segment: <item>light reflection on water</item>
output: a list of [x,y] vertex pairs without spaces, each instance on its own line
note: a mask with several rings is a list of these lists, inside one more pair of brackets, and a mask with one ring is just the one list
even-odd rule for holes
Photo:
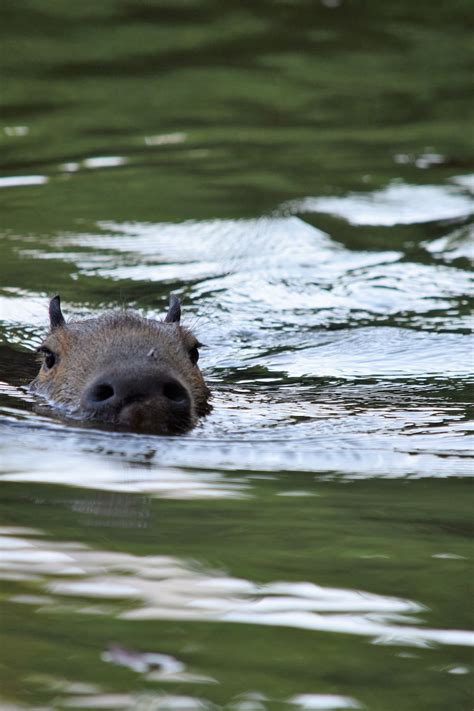
[[[69,448],[69,452],[60,452],[53,463],[41,457],[42,451],[35,449],[18,452],[18,445],[11,442],[9,447],[2,447],[2,459],[4,468],[12,473],[5,473],[2,477],[4,481],[40,482],[84,487],[106,491],[137,493],[144,493],[161,498],[184,499],[209,499],[246,498],[248,486],[243,478],[224,477],[219,471],[167,467],[161,457],[158,467],[144,466],[145,461],[152,459],[155,453],[138,441],[137,458],[143,462],[142,467],[138,464],[128,466],[120,461],[120,455],[125,453],[127,446],[123,450],[119,445],[115,451],[116,458],[108,456],[100,457],[91,453],[74,453],[74,438],[68,442],[62,441]],[[113,443],[100,436],[95,445],[105,447],[109,453],[114,453]],[[51,440],[44,442],[46,450],[51,446],[54,438],[54,433]],[[129,450],[129,460],[133,456]],[[152,445],[152,438],[148,444]]]
[[[178,475],[175,467],[192,467],[194,482],[206,477],[197,470],[246,468],[268,470],[336,471],[349,476],[469,475],[467,456],[470,452],[464,400],[436,397],[436,389],[468,386],[472,356],[466,301],[473,292],[473,278],[467,269],[451,266],[453,248],[449,236],[426,243],[426,254],[437,254],[437,262],[420,263],[406,258],[402,250],[350,250],[325,233],[294,216],[279,216],[254,220],[213,220],[176,223],[101,222],[96,233],[60,234],[54,238],[55,249],[31,247],[30,238],[11,240],[12,252],[24,261],[51,260],[70,264],[75,278],[93,277],[102,280],[168,282],[181,285],[185,320],[207,346],[202,352],[201,365],[214,393],[214,412],[176,448],[173,440],[156,443],[160,465],[173,468],[173,484],[155,482],[156,491],[187,491],[186,474]],[[427,186],[428,204],[419,199],[422,186],[395,185],[364,197],[376,214],[394,221],[402,203],[414,210],[449,204],[455,217],[463,218],[470,203],[463,189],[451,186]],[[38,345],[45,328],[47,298],[9,287],[0,298],[1,313],[10,341]],[[4,421],[26,428],[33,443],[32,426],[52,428],[51,413],[32,414],[21,391],[2,388]],[[71,450],[103,446],[98,431],[65,432]],[[92,464],[91,486],[124,486],[122,472],[115,476],[112,463],[107,475]],[[146,438],[124,437],[126,457],[155,446]],[[65,314],[72,318],[96,314],[92,307],[64,301]],[[345,206],[347,220],[357,221],[361,205],[350,197],[333,199]],[[456,226],[453,233],[460,256],[466,254],[466,237]],[[47,474],[32,467],[20,475],[39,479]],[[138,306],[142,314],[161,318],[161,310]],[[52,469],[47,481],[62,481],[62,472]],[[112,450],[122,451],[121,439],[110,436]],[[152,485],[146,476],[143,490],[152,491]],[[31,323],[28,339],[24,330]],[[72,474],[70,482],[81,480]]]
[[[57,239],[59,253],[22,251],[25,256],[72,261],[81,275],[117,280],[198,281],[192,288],[191,295],[201,299],[199,313],[209,319],[224,316],[240,322],[246,317],[266,324],[267,329],[293,325],[304,329],[314,324],[322,327],[345,318],[355,322],[368,314],[395,315],[405,312],[428,313],[432,309],[445,310],[456,304],[455,299],[473,292],[472,276],[459,268],[453,281],[453,268],[435,264],[427,265],[402,261],[400,252],[391,250],[373,252],[348,250],[317,229],[295,217],[276,217],[257,220],[190,222],[179,224],[125,224],[103,223],[102,227],[113,234],[73,235]],[[218,303],[213,304],[210,297],[213,293]],[[73,251],[78,247],[85,248],[84,252]]]
[[[158,555],[136,556],[109,550],[91,550],[86,545],[66,542],[56,543],[46,538],[14,536],[16,530],[10,529],[10,536],[0,538],[0,576],[5,579],[35,582],[35,589],[43,591],[41,598],[13,597],[12,602],[38,605],[42,612],[55,614],[63,604],[76,613],[110,614],[113,600],[128,601],[127,609],[115,612],[121,620],[164,620],[209,621],[290,627],[308,630],[368,636],[374,643],[417,646],[422,647],[434,644],[474,646],[474,634],[463,630],[431,629],[421,626],[424,607],[417,602],[360,591],[329,588],[310,583],[277,581],[264,584],[230,577],[221,572],[205,570],[176,557]],[[67,602],[69,598],[90,599],[90,604]]]
[[[384,478],[438,476],[470,476],[472,472],[469,456],[472,452],[471,429],[461,404],[433,400],[422,385],[409,390],[398,385],[377,385],[308,387],[304,389],[240,384],[214,397],[214,411],[195,431],[181,438],[161,438],[103,432],[51,421],[46,410],[42,417],[4,407],[4,442],[1,447],[5,480],[48,482],[122,491],[146,492],[165,497],[244,497],[250,495],[243,471],[279,471],[336,472],[341,477],[357,478],[379,476]],[[62,451],[52,460],[42,458],[41,453],[57,447],[60,441]],[[7,400],[17,401],[17,390],[8,388],[2,391]],[[239,471],[236,481],[222,475],[226,472]],[[123,465],[128,462],[135,464],[133,471]],[[32,407],[28,396],[25,405]],[[107,456],[95,457],[94,452]]]
[[41,175],[26,175],[22,176],[0,177],[0,189],[4,188],[25,187],[37,185],[42,185],[48,182],[48,177]]
[[[2,614],[2,709],[92,708],[185,711],[366,708],[372,711],[467,708],[471,666],[470,606],[468,477],[472,475],[469,415],[472,317],[472,161],[469,95],[471,38],[466,27],[467,1],[426,10],[409,3],[344,2],[212,3],[207,1],[67,4],[30,0],[27,12],[11,3],[3,18],[5,119],[2,137],[0,268],[0,473],[5,527],[1,532]],[[91,428],[31,400],[25,388],[35,369],[31,352],[46,333],[48,298],[60,291],[68,319],[92,316],[106,309],[127,306],[162,319],[170,291],[182,297],[184,320],[207,346],[200,361],[214,394],[214,412],[183,438],[142,437]]]
[[[473,201],[459,186],[408,185],[396,181],[385,189],[369,194],[354,194],[341,198],[307,198],[288,204],[292,212],[306,213],[311,212],[327,213],[347,219],[352,224],[390,226],[400,224],[412,224],[460,218],[473,213]],[[459,178],[454,177],[453,182],[459,182]]]

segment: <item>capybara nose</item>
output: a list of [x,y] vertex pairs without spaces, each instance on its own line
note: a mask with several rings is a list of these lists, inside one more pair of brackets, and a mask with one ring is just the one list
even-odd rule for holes
[[190,399],[189,394],[185,387],[180,383],[176,380],[171,379],[163,383],[162,388],[162,393],[165,398],[177,404],[189,404]]
[[124,407],[137,402],[159,400],[161,405],[172,410],[190,410],[190,395],[187,389],[177,380],[170,376],[156,374],[138,377],[127,374],[117,373],[110,373],[101,375],[88,385],[81,398],[81,405],[84,410],[100,415],[101,413],[118,414]]

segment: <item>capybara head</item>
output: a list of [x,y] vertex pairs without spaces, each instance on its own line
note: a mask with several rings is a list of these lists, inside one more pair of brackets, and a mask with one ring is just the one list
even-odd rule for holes
[[49,302],[50,332],[38,350],[42,357],[42,364],[39,372],[29,388],[74,417],[108,425],[118,429],[154,434],[175,434],[187,431],[195,425],[199,416],[207,414],[211,408],[208,402],[210,395],[197,364],[200,344],[191,331],[180,325],[181,309],[179,300],[174,295],[170,299],[169,310],[163,322],[144,318],[127,310],[109,312],[95,318],[66,322],[61,311],[60,299],[58,295]]

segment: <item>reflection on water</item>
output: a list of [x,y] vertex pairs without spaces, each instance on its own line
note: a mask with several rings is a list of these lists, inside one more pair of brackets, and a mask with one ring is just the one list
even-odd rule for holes
[[[474,646],[462,605],[454,607],[445,587],[453,569],[467,591],[466,501],[452,488],[454,511],[448,508],[446,494],[432,493],[434,481],[456,484],[473,473],[468,411],[472,347],[468,333],[472,277],[465,259],[470,250],[464,191],[440,187],[430,197],[453,210],[454,223],[421,235],[419,253],[402,239],[354,245],[295,216],[174,222],[98,222],[92,229],[60,232],[44,237],[9,236],[4,245],[13,268],[66,270],[75,283],[137,286],[137,297],[125,301],[143,314],[161,318],[168,291],[177,291],[183,299],[185,319],[207,347],[202,354],[203,369],[214,393],[214,410],[194,431],[180,438],[160,438],[99,431],[35,403],[24,387],[36,368],[30,353],[17,354],[11,343],[33,348],[44,334],[47,303],[45,289],[11,285],[2,290],[2,381],[0,385],[2,485],[30,498],[20,520],[29,525],[55,489],[61,490],[62,526],[72,516],[83,535],[10,527],[0,543],[0,571],[7,610],[28,609],[48,646],[49,626],[75,625],[75,619],[95,620],[100,634],[85,666],[88,670],[100,663],[139,676],[146,689],[124,688],[100,668],[96,680],[64,663],[35,676],[23,658],[14,682],[43,699],[55,694],[62,708],[214,709],[217,704],[241,711],[263,711],[275,704],[304,709],[364,708],[365,701],[346,680],[366,672],[360,668],[327,683],[336,668],[367,662],[367,644],[387,651],[370,665],[396,666],[391,649],[408,648],[442,656],[437,675],[457,680],[472,673],[461,650]],[[316,652],[320,669],[326,637],[338,648],[325,671],[285,674],[272,658],[271,683],[265,684],[268,652],[255,647],[255,683],[221,679],[217,660],[189,664],[187,645],[173,646],[177,628],[193,639],[196,626],[221,630],[217,636],[230,642],[221,653],[232,673],[235,654],[248,655],[256,637],[302,633],[311,639],[291,647],[284,664]],[[332,212],[355,224],[399,225],[398,204],[404,201],[415,224],[419,189],[409,198],[389,188],[364,197],[329,198]],[[385,484],[426,483],[430,490],[397,488],[393,502],[385,492],[362,494],[355,507],[344,496],[331,503],[334,482],[374,486],[379,478]],[[118,305],[107,288],[97,304],[79,291],[63,300],[67,317],[84,317]],[[175,509],[176,519],[161,520],[154,505],[199,507],[189,524],[186,509]],[[231,507],[210,537],[197,535],[226,505]],[[398,507],[400,545],[388,545],[398,514],[391,515],[390,503]],[[396,659],[410,661],[422,676],[426,661],[400,651]],[[251,528],[247,506],[258,507],[259,528]],[[180,548],[182,539],[197,541],[191,556]],[[173,629],[164,645],[153,630]],[[437,541],[426,548],[419,527]],[[106,161],[82,168],[121,168]],[[368,572],[367,580],[352,567],[354,560]],[[299,202],[296,211],[321,208]],[[163,554],[160,538],[173,540]],[[90,544],[86,531],[101,532]],[[410,568],[411,585],[400,585]],[[127,547],[139,535],[138,551]],[[289,677],[276,694],[277,679]],[[246,561],[235,566],[232,554]],[[280,644],[275,636],[267,649]]]
[[[0,425],[2,636],[2,709],[101,709],[251,711],[364,708],[373,711],[439,711],[472,707],[470,525],[472,342],[472,190],[471,44],[467,0],[435,8],[402,0],[391,3],[229,1],[59,3],[33,0],[0,8],[3,63],[0,189]],[[48,297],[60,292],[67,318],[75,319],[126,306],[162,319],[170,291],[182,298],[184,319],[204,344],[200,362],[214,394],[213,413],[182,438],[138,436],[90,428],[33,400],[26,387],[37,369],[34,354],[46,331]]]
[[[24,470],[17,473],[3,475],[5,481],[44,482],[80,486],[107,491],[122,492],[145,493],[164,498],[183,499],[244,498],[247,486],[243,480],[234,481],[230,478],[223,478],[219,472],[192,470],[187,472],[183,469],[160,467],[158,471],[136,465],[132,468],[128,467],[123,468],[112,460],[95,458],[90,456],[80,458],[63,456],[53,466],[49,465],[44,471],[40,471],[33,459],[38,456],[36,452],[21,465],[18,457],[13,454],[19,468]],[[121,515],[112,507],[116,516]],[[136,513],[131,518],[135,520]]]
[[[317,473],[335,472],[346,478],[381,477],[470,476],[472,445],[462,403],[433,400],[425,387],[403,389],[365,385],[351,387],[323,386],[316,392],[312,386],[299,393],[300,406],[286,400],[296,396],[295,388],[287,388],[282,394],[269,387],[267,392],[256,393],[256,386],[240,385],[215,398],[213,414],[196,431],[181,439],[144,437],[80,429],[72,423],[68,429],[59,421],[53,427],[45,415],[39,428],[38,417],[5,408],[4,417],[7,421],[1,428],[6,440],[1,447],[5,480],[56,483],[126,492],[147,493],[162,497],[180,498],[244,498],[249,495],[248,482],[242,471],[305,471]],[[61,450],[52,462],[41,455],[60,443]],[[5,391],[8,400],[16,392]]]
[[[276,581],[262,585],[249,580],[232,578],[221,572],[192,567],[185,560],[161,555],[136,556],[110,551],[92,550],[82,544],[64,542],[58,543],[35,537],[21,538],[11,529],[11,535],[0,538],[0,576],[7,580],[35,581],[35,589],[42,592],[41,596],[13,596],[12,601],[39,606],[43,612],[57,613],[64,603],[69,611],[85,614],[108,615],[114,600],[128,601],[127,609],[116,613],[121,620],[185,620],[227,622],[300,628],[310,630],[368,636],[376,643],[425,647],[434,644],[474,646],[474,634],[467,631],[432,629],[420,626],[424,607],[417,602],[360,591],[327,588],[313,583]],[[119,661],[130,666],[132,660],[117,650],[107,655],[107,661]],[[143,672],[158,658],[147,657],[143,662]],[[76,603],[66,602],[70,598],[78,598]],[[159,664],[169,667],[169,659]],[[105,600],[108,606],[101,607]]]
[[[470,471],[466,455],[471,451],[465,414],[473,348],[467,333],[472,277],[467,268],[452,265],[452,245],[443,237],[426,244],[426,254],[436,253],[436,262],[409,261],[402,251],[346,248],[322,231],[293,216],[253,220],[221,220],[155,224],[102,222],[96,234],[70,233],[54,237],[54,250],[28,246],[29,239],[12,241],[12,258],[36,264],[59,262],[73,268],[72,277],[127,282],[181,284],[185,319],[206,346],[202,354],[203,369],[214,391],[214,412],[177,448],[173,441],[126,438],[110,436],[110,445],[102,444],[100,433],[62,434],[70,448],[122,451],[130,458],[135,450],[157,451],[154,461],[169,467],[192,467],[192,490],[196,496],[200,468],[329,471],[357,476],[464,475]],[[23,324],[45,320],[46,302],[39,295],[9,288],[1,300],[9,339],[25,341]],[[50,412],[41,419],[17,403],[22,394],[4,388],[4,415],[9,422],[51,429]],[[83,479],[93,485],[123,485],[123,474],[91,465]],[[86,305],[66,302],[63,310],[72,318],[97,313]],[[173,490],[187,490],[187,473],[173,472]],[[391,209],[376,192],[370,199],[378,211],[388,215]],[[47,481],[64,481],[62,464],[48,473]],[[137,306],[141,312],[160,319],[162,310]],[[41,445],[29,429],[10,436],[30,436],[33,448]],[[33,326],[30,340],[37,345],[43,329]],[[156,491],[167,489],[169,476],[162,473],[163,484],[155,482]],[[21,476],[45,477],[33,467]],[[441,263],[443,244],[447,250],[447,264]],[[82,479],[71,474],[66,480],[72,483]],[[152,492],[153,486],[146,482],[142,491]],[[420,203],[414,188],[414,204]]]
[[23,186],[40,185],[44,184],[48,182],[48,178],[46,176],[36,175],[26,175],[22,176],[0,177],[0,188],[19,187]]
[[407,185],[397,182],[382,190],[367,194],[355,194],[342,198],[307,198],[290,204],[291,211],[301,213],[315,212],[327,213],[347,219],[352,225],[374,225],[389,226],[403,224],[412,224],[456,219],[471,215],[474,207],[469,194],[453,186]]
[[353,699],[346,697],[336,695],[322,694],[301,694],[289,699],[290,703],[303,709],[323,709],[327,710],[332,709],[361,708],[360,704]]

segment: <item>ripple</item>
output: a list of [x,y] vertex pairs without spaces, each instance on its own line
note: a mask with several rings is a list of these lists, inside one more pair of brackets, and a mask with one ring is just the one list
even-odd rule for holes
[[468,336],[453,334],[440,334],[393,328],[379,327],[336,331],[319,339],[319,343],[295,350],[260,358],[259,362],[270,370],[283,371],[292,377],[301,377],[311,375],[319,377],[356,378],[379,377],[388,378],[455,377],[469,376],[471,372],[472,343]]
[[[463,393],[456,403],[445,397],[430,398],[430,392],[467,388],[471,358],[467,305],[473,291],[472,275],[465,269],[445,263],[467,252],[468,236],[464,231],[450,242],[445,237],[422,243],[436,258],[436,263],[416,263],[394,250],[372,251],[350,249],[295,216],[275,216],[261,219],[188,221],[183,223],[101,222],[96,232],[62,234],[32,247],[30,237],[6,240],[24,269],[28,261],[51,260],[72,264],[72,277],[140,281],[146,295],[157,281],[160,295],[166,284],[183,296],[184,319],[208,347],[202,351],[201,363],[214,393],[214,412],[176,446],[174,440],[105,434],[69,419],[68,426],[53,418],[58,414],[50,410],[31,412],[31,404],[20,389],[1,387],[3,427],[13,445],[2,450],[12,466],[7,475],[19,481],[46,481],[120,492],[133,491],[164,498],[243,498],[254,495],[246,479],[228,476],[239,469],[274,471],[337,472],[340,477],[469,476],[469,439],[464,417],[467,399]],[[40,294],[5,288],[0,298],[0,315],[9,341],[36,345],[47,324],[47,299]],[[61,435],[66,449],[50,469],[36,461],[45,440]],[[96,309],[65,301],[64,310],[67,318],[96,314]],[[141,314],[162,318],[162,309],[153,307]],[[141,463],[133,473],[116,461]],[[109,459],[90,456],[90,450],[112,453]],[[28,434],[32,456],[18,442]]]
[[84,167],[91,169],[108,168],[116,167],[121,166],[128,162],[128,159],[122,156],[96,156],[85,159],[83,162]]
[[160,681],[198,684],[218,684],[217,680],[211,677],[188,672],[185,664],[171,655],[154,652],[141,652],[115,644],[110,646],[101,655],[102,660],[114,664],[128,668],[137,673],[144,675],[146,680],[156,682]]
[[467,174],[463,175],[455,176],[450,180],[454,183],[474,193],[474,174]]
[[10,290],[9,295],[0,295],[0,321],[8,323],[29,324],[44,321],[45,327],[48,317],[48,300],[45,295],[35,295],[27,293],[23,291],[17,292]]
[[[352,347],[344,351],[345,333],[334,332],[316,347],[307,345],[308,353],[286,352],[267,357],[267,371],[280,374],[266,383],[241,375],[245,382],[214,394],[214,411],[192,433],[177,439],[108,432],[52,420],[50,416],[3,408],[1,455],[5,480],[53,483],[108,491],[146,493],[155,497],[175,499],[243,499],[254,494],[249,480],[242,472],[300,471],[317,473],[337,472],[338,477],[460,477],[473,475],[469,457],[473,451],[462,395],[451,402],[433,394],[434,383],[420,378],[407,354],[405,378],[412,380],[412,385],[399,381],[400,373],[390,372],[390,352],[399,348],[406,351],[422,361],[427,341],[416,337],[411,350],[402,331],[391,342],[389,333],[372,356],[370,375],[372,381],[378,364],[384,379],[367,384],[367,367],[363,356],[367,339],[354,330]],[[332,377],[350,378],[346,383],[325,384],[307,371],[313,368],[318,374],[325,367]],[[452,390],[453,382],[439,377],[435,388]],[[58,454],[51,462],[42,455],[52,448]],[[292,373],[293,385],[288,385],[283,370]],[[432,368],[438,367],[433,353]],[[441,364],[444,350],[437,354]]]
[[0,188],[19,187],[38,185],[41,185],[47,183],[49,179],[48,177],[41,175],[30,175],[28,176],[20,176],[0,177]]
[[290,698],[288,702],[305,710],[311,710],[315,709],[327,711],[334,709],[358,709],[362,707],[355,699],[344,696],[329,694],[301,694]]
[[474,228],[471,226],[466,226],[439,238],[422,244],[429,252],[437,257],[441,257],[446,261],[451,262],[457,259],[467,259],[472,260],[474,256]]
[[28,126],[6,126],[3,130],[5,134],[10,137],[23,137],[29,134],[30,130]]
[[[188,289],[200,305],[200,313],[212,314],[212,321],[240,328],[247,322],[249,328],[262,329],[267,342],[273,335],[268,327],[291,326],[299,330],[328,323],[366,320],[371,315],[395,316],[406,321],[435,310],[437,314],[451,310],[450,330],[466,328],[462,313],[456,318],[452,310],[459,309],[458,299],[474,293],[473,278],[466,271],[439,264],[429,265],[401,261],[402,253],[388,250],[375,252],[350,250],[331,239],[328,235],[295,217],[280,217],[255,220],[220,220],[174,224],[133,224],[101,223],[102,228],[113,233],[89,235],[74,235],[58,238],[57,245],[62,250],[52,257],[50,251],[44,254],[35,252],[35,258],[60,258],[74,263],[80,275],[115,280],[165,282],[182,284],[191,283]],[[435,245],[436,256],[443,257],[442,244]],[[447,244],[447,261],[452,261]]]
[[[9,444],[1,446],[3,469],[12,472],[1,475],[4,481],[20,481],[56,483],[124,493],[146,493],[158,498],[179,500],[240,499],[246,498],[248,487],[243,481],[225,477],[218,471],[193,469],[189,471],[165,466],[152,472],[148,466],[123,466],[113,459],[83,452],[78,454],[73,451],[59,453],[53,462],[43,457],[37,458],[41,450],[19,450],[11,438]],[[47,447],[48,437],[42,434],[43,446]],[[100,515],[101,511],[97,510],[95,515]]]
[[[310,631],[367,636],[377,643],[426,647],[433,644],[446,645],[474,646],[474,634],[464,630],[432,629],[420,625],[416,615],[424,611],[423,605],[411,600],[356,590],[325,587],[311,582],[293,582],[277,581],[261,584],[241,578],[234,578],[221,572],[192,567],[184,560],[177,557],[155,555],[139,556],[112,551],[91,549],[83,545],[68,544],[68,555],[75,570],[74,580],[65,580],[62,563],[63,547],[49,540],[35,539],[34,546],[38,559],[34,570],[38,585],[48,596],[40,604],[45,612],[62,604],[64,598],[77,598],[77,604],[69,609],[79,614],[89,610],[80,600],[88,597],[100,601],[127,600],[130,608],[117,613],[121,620],[164,620],[201,621],[290,627]],[[1,563],[1,572],[31,574],[31,558],[22,556],[22,549],[14,549],[14,555]],[[25,542],[25,551],[29,554],[33,540],[29,537]],[[39,604],[26,597],[22,604]],[[122,653],[118,655],[122,661],[131,657]],[[50,563],[55,559],[58,563],[55,570]],[[0,551],[4,539],[0,538]]]
[[146,136],[144,140],[146,145],[149,146],[174,145],[185,142],[187,138],[187,134],[183,132],[174,132],[176,133],[161,134]]
[[413,224],[460,218],[468,216],[474,211],[472,199],[461,190],[453,186],[413,185],[395,182],[383,189],[370,193],[353,193],[343,197],[307,197],[284,205],[282,209],[297,213],[326,213],[340,217],[355,225],[390,226],[400,224]]

